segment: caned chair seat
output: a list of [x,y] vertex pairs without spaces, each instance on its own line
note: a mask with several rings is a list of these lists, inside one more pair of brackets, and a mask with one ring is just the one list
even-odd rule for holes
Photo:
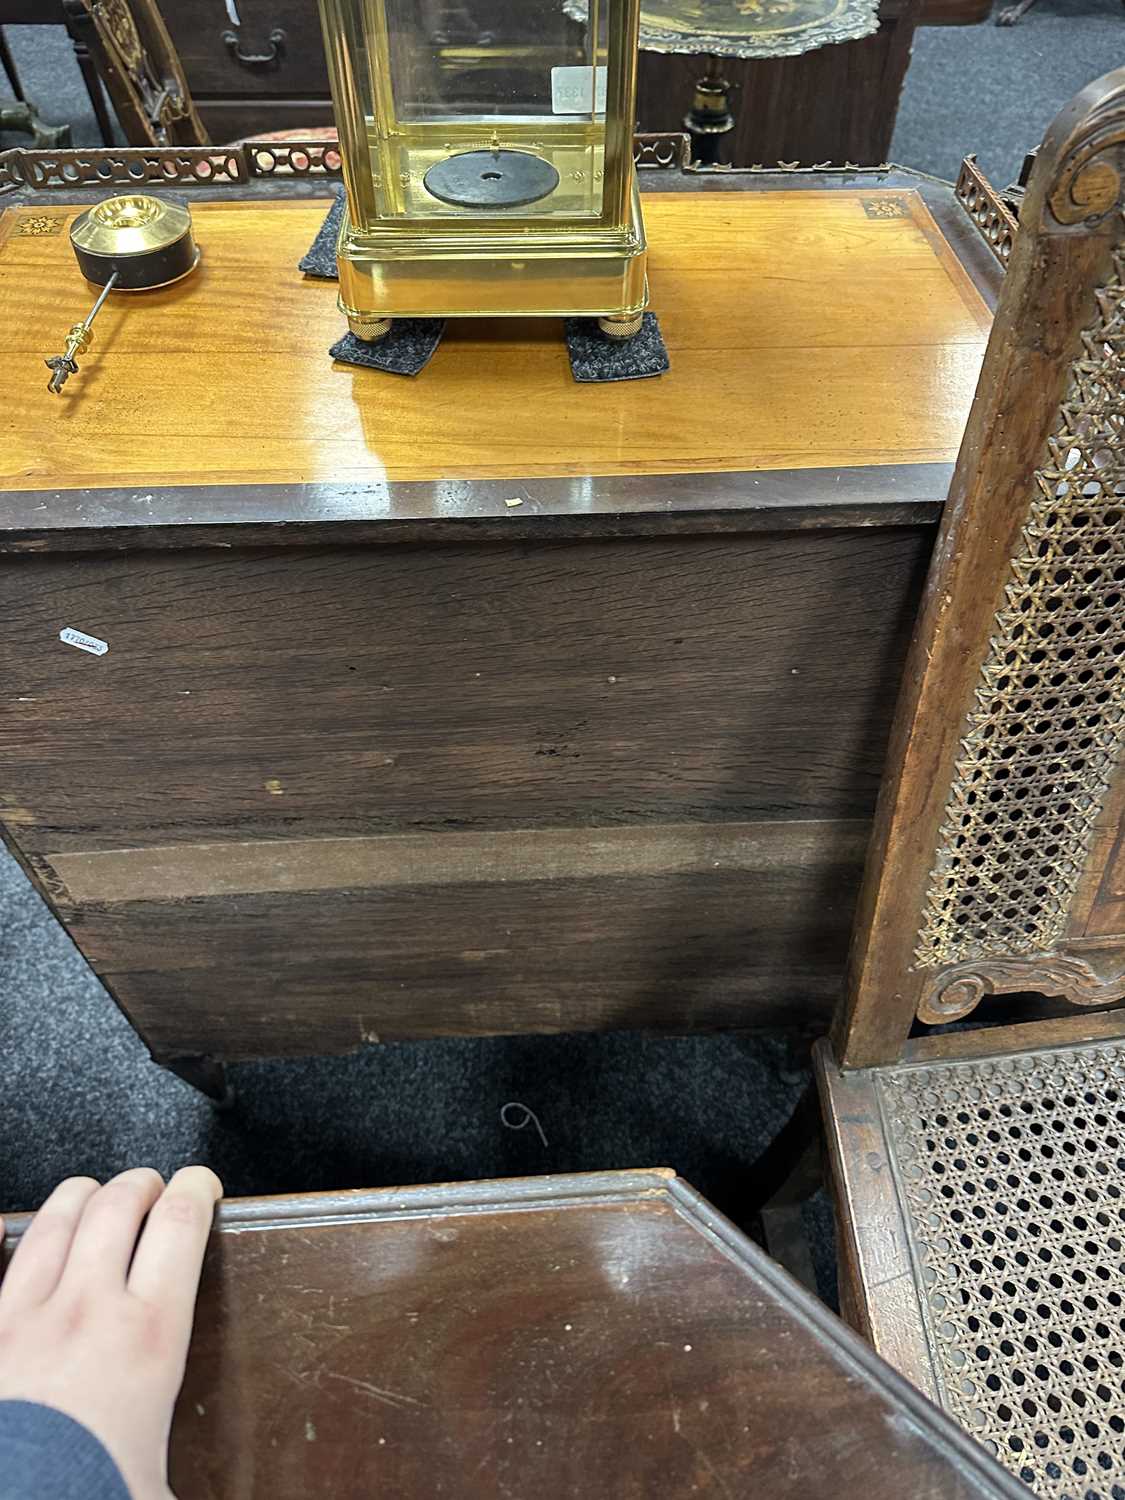
[[841,1074],[825,1049],[820,1067],[846,1250],[857,1267],[858,1305],[850,1313],[880,1351],[1039,1494],[1087,1500],[1122,1500],[1125,1495],[1125,1042],[1098,1043],[989,1057],[913,1062]]

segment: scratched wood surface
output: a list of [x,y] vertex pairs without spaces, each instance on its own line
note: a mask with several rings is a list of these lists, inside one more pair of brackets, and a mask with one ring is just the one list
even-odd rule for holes
[[[496,884],[476,880],[299,893],[64,907],[72,932],[161,1060],[206,1053],[231,1058],[352,1051],[365,1044],[414,1037],[618,1029],[731,1030],[827,1025],[839,987],[867,831],[865,824],[728,825],[713,842],[716,868],[584,877],[568,874]],[[576,828],[566,838],[576,864],[593,830]],[[430,871],[440,872],[446,855],[436,834],[427,853]],[[667,829],[689,844],[706,829]],[[511,835],[511,842],[536,843],[541,830]],[[740,865],[740,853],[757,844],[760,858]],[[821,835],[814,845],[804,831],[816,827]]]
[[299,1500],[312,1492],[331,1500],[431,1497],[613,1496],[617,1500],[696,1495],[800,1497],[823,1493],[827,1475],[837,1494],[894,1500],[905,1494],[955,1500],[1019,1496],[1016,1482],[671,1173],[652,1171],[227,1203],[205,1269],[188,1372],[173,1428],[170,1479],[176,1493],[202,1500]]
[[[662,379],[580,387],[571,378],[558,322],[452,323],[430,368],[414,381],[331,363],[326,350],[342,333],[334,283],[306,279],[295,269],[326,211],[324,202],[224,202],[192,205],[203,259],[197,276],[164,291],[111,298],[99,316],[93,347],[57,401],[46,394],[43,363],[91,300],[65,237],[72,211],[55,203],[15,208],[0,216],[0,388],[4,389],[8,433],[0,455],[0,489],[37,491],[126,484],[142,486],[624,475],[949,462],[955,457],[982,357],[990,314],[914,190],[840,189],[821,192],[646,195],[652,296],[672,360]],[[46,218],[58,232],[31,233]],[[503,388],[483,375],[504,370]]]
[[[12,621],[0,731],[0,800],[8,833],[44,884],[68,928],[160,1057],[342,1051],[389,1036],[650,1026],[680,1029],[826,1023],[838,986],[896,681],[930,537],[920,527],[550,545],[233,550],[7,558],[0,562],[0,611]],[[65,623],[109,642],[99,658],[58,641]]]

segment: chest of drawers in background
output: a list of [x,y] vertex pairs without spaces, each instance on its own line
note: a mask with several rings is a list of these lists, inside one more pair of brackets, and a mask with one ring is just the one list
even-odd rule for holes
[[[879,32],[863,40],[822,48],[800,57],[753,62],[730,60],[724,68],[733,85],[737,124],[727,144],[727,160],[736,165],[785,162],[877,164],[886,161],[921,0],[882,0]],[[318,10],[310,0],[178,0],[164,12],[202,119],[215,142],[225,142],[264,132],[332,124],[332,115]],[[638,128],[643,131],[681,130],[701,59],[641,52],[638,86]],[[450,5],[452,42],[464,42],[467,65],[480,66],[469,57],[471,38],[461,37],[467,11]],[[507,0],[513,14],[504,18],[505,34],[518,38],[519,7]],[[964,11],[964,0],[945,0],[942,20],[958,3]],[[491,8],[502,15],[500,0]]]

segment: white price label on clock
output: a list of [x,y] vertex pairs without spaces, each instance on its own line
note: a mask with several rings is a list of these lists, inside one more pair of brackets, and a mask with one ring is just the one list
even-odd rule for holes
[[607,85],[607,69],[604,65],[593,68],[582,66],[556,66],[551,69],[552,87],[552,110],[554,114],[587,114],[605,112]]

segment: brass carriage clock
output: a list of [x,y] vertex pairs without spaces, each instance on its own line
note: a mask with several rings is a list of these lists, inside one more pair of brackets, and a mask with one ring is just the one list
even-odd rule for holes
[[320,0],[348,198],[337,249],[341,308],[354,335],[371,342],[384,336],[396,317],[595,315],[610,337],[630,338],[640,327],[646,301],[645,240],[632,156],[639,0],[591,0],[582,19],[569,17],[558,0]]

